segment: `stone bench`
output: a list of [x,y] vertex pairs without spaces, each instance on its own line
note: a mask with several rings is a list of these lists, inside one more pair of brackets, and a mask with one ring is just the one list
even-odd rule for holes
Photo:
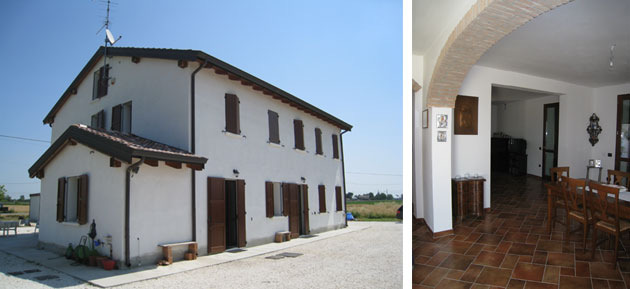
[[280,243],[286,241],[290,241],[291,239],[291,232],[289,231],[284,231],[280,232],[276,232],[275,237],[275,242]]
[[197,257],[197,250],[198,246],[197,242],[191,241],[187,242],[174,243],[162,244],[157,245],[162,248],[163,252],[164,262],[167,264],[173,264],[172,247],[188,245],[188,253],[192,254],[192,260],[195,260]]

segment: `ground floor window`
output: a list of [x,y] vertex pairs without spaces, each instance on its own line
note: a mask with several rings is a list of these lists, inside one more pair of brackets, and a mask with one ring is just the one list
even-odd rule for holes
[[87,200],[88,194],[88,175],[80,175],[82,176],[64,177],[58,179],[57,210],[57,222],[75,222],[81,224],[87,224],[87,216],[88,204]]
[[278,182],[266,182],[266,214],[268,218],[276,216],[283,216],[283,203],[284,199],[282,187],[282,183]]

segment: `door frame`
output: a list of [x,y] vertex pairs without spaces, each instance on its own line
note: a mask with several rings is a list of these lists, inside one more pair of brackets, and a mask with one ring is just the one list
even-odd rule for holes
[[[623,100],[630,100],[630,94],[623,94],[619,95],[618,94],[617,103],[616,131],[615,151],[615,155],[614,166],[615,170],[620,170],[621,154],[620,145],[621,147],[621,127],[623,119]],[[627,158],[629,163],[630,162],[630,158]]]
[[[236,227],[237,239],[237,247],[246,247],[246,228],[245,181],[241,179],[230,179],[219,177],[207,177],[207,218],[208,225],[207,230],[207,240],[208,254],[224,252],[227,248],[226,238],[227,234],[227,220],[225,217],[226,212],[225,208],[227,200],[226,196],[226,181],[234,181],[236,184],[236,199],[237,221]],[[217,219],[212,217],[212,213],[211,206],[218,201],[221,205],[219,206],[223,208],[223,222],[221,225],[221,218]],[[217,229],[222,229],[218,234],[222,234],[223,243],[215,247],[211,242],[213,234],[217,234]],[[211,183],[216,182],[216,188],[222,188],[222,194],[214,196],[223,196],[222,200],[211,197],[213,193]],[[219,181],[222,185],[218,185]]]
[[[552,167],[557,167],[558,163],[558,147],[559,125],[559,102],[554,103],[550,103],[544,104],[543,113],[543,138],[542,153],[542,157],[541,176],[545,179],[549,179],[550,176],[545,175],[545,170],[546,152],[550,152],[554,153],[553,163]],[[546,150],[546,136],[545,131],[546,133],[547,117],[547,108],[554,107],[556,111],[555,116],[555,133],[554,137],[555,141],[553,150]]]

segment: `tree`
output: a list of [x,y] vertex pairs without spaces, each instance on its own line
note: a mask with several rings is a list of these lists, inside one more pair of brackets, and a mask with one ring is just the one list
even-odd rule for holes
[[374,199],[374,195],[371,191],[368,195],[370,200],[373,200]]
[[5,200],[6,196],[7,197],[6,193],[7,191],[4,185],[0,185],[0,201]]
[[22,195],[19,197],[19,201],[25,201],[25,197],[26,196]]
[[353,193],[352,192],[348,192],[346,195],[346,199],[352,199],[353,195]]

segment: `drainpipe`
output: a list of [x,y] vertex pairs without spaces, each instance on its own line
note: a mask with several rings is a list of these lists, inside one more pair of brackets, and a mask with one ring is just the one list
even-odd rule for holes
[[[346,180],[345,169],[344,156],[345,156],[343,148],[343,134],[348,132],[349,131],[345,130],[340,133],[341,157],[342,166],[343,180],[343,189],[344,193],[343,197],[344,203],[344,213],[347,214],[347,206],[346,193],[347,195],[346,186]],[[347,216],[344,216],[345,225],[347,228]]]
[[[205,62],[192,72],[191,77],[191,101],[190,99],[191,107],[191,117],[190,121],[191,125],[191,137],[190,141],[191,153],[195,155],[195,90],[195,75],[209,62],[206,60],[203,61]],[[192,206],[191,210],[192,218],[192,241],[196,241],[196,174],[195,169],[191,168],[191,194]]]
[[139,167],[144,161],[144,157],[141,157],[139,161],[131,165],[126,169],[125,197],[125,239],[124,237],[125,243],[125,264],[128,268],[131,266],[130,259],[130,241],[129,235],[130,235],[129,231],[130,217],[130,184],[131,172],[138,173]]

